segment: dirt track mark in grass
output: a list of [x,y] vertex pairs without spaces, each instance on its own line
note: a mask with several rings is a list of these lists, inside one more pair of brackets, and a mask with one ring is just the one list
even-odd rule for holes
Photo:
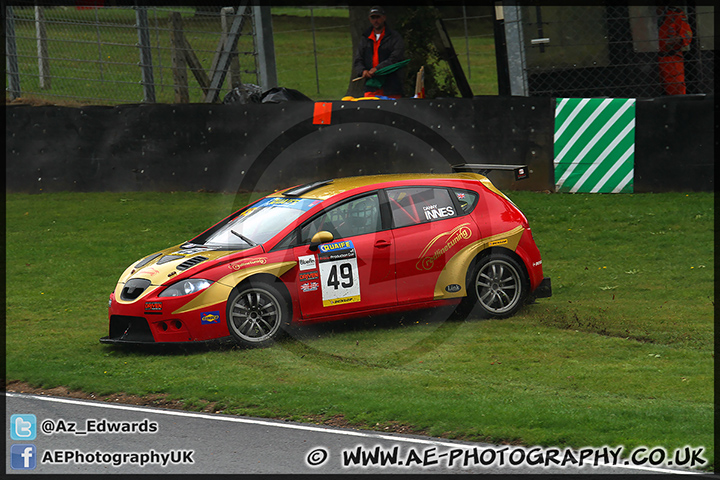
[[622,338],[643,343],[656,343],[656,340],[646,335],[635,334],[626,329],[625,332],[610,331],[602,319],[589,316],[580,317],[577,312],[560,312],[556,310],[552,313],[547,309],[548,315],[543,315],[539,321],[540,324],[565,330],[573,330],[592,333],[613,338]]

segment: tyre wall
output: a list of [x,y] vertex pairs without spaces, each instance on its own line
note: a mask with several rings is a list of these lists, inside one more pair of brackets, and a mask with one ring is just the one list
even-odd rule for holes
[[[265,191],[315,180],[349,175],[403,172],[449,172],[454,163],[528,164],[531,178],[516,183],[510,172],[494,172],[488,176],[502,189],[555,190],[554,146],[556,98],[489,96],[460,99],[377,101],[289,102],[276,104],[222,105],[195,104],[171,105],[165,104],[73,107],[6,105],[6,191],[31,193],[63,191]],[[690,97],[637,100],[634,157],[634,191],[712,190],[714,169],[713,143],[714,97]]]

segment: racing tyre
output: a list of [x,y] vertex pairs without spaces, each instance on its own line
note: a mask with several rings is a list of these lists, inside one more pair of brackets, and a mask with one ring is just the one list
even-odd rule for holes
[[491,253],[478,261],[469,279],[468,286],[468,299],[478,305],[484,317],[497,318],[506,318],[512,316],[522,307],[528,294],[529,288],[529,281],[524,269],[518,261],[511,256],[501,253]]
[[227,325],[230,333],[239,345],[251,347],[264,347],[270,345],[284,333],[284,327],[290,324],[291,312],[285,297],[274,285],[267,283],[256,283],[250,282],[238,286],[231,294],[227,306]]

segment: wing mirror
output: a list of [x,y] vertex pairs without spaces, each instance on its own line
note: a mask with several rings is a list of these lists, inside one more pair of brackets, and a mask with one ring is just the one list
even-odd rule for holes
[[316,251],[320,244],[331,242],[334,238],[333,234],[327,231],[319,231],[311,238],[310,249],[312,251]]

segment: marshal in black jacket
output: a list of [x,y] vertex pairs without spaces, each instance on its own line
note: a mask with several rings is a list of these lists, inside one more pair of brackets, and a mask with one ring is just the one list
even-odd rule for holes
[[[397,63],[404,60],[404,42],[400,34],[386,26],[385,33],[378,50],[379,64],[375,67],[379,69]],[[372,63],[373,53],[373,42],[369,37],[372,32],[372,26],[365,31],[361,37],[354,57],[353,66],[353,72],[358,76],[362,75],[363,70],[369,70],[373,67]],[[401,74],[406,70],[404,68],[387,75],[383,88],[384,95],[403,95],[403,83]],[[365,91],[371,91],[374,89],[366,87]]]

